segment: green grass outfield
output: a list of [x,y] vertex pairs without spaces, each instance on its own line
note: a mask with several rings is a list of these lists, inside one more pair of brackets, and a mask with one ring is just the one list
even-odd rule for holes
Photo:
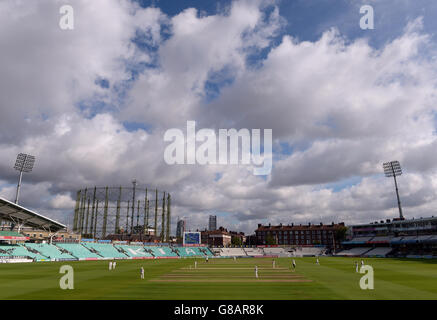
[[[320,265],[315,265],[315,258],[295,258],[297,265],[296,273],[290,270],[291,258],[276,258],[276,268],[272,269],[272,258],[266,258],[216,259],[210,259],[207,264],[203,259],[198,259],[198,268],[194,269],[194,259],[130,260],[117,260],[117,270],[108,271],[108,261],[51,262],[14,264],[0,264],[0,299],[154,299],[193,299],[197,300],[212,299],[270,299],[279,300],[302,299],[437,299],[437,260],[385,259],[364,259],[365,263],[374,267],[374,290],[362,290],[359,286],[359,280],[363,275],[355,272],[354,261],[360,261],[356,258],[320,257]],[[74,269],[74,290],[61,290],[58,282],[62,276],[59,272],[61,265],[71,265]],[[254,265],[259,266],[259,279],[254,279]],[[139,269],[142,265],[145,270],[145,279],[141,281]]]

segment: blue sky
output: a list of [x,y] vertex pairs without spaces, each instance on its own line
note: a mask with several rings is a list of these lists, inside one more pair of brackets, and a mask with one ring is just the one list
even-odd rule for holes
[[[424,216],[437,208],[437,195],[434,185],[437,178],[436,155],[436,58],[437,1],[431,0],[296,0],[224,1],[138,0],[139,10],[130,0],[71,0],[77,14],[75,31],[65,32],[52,22],[59,20],[59,2],[49,0],[27,3],[5,0],[1,12],[0,102],[2,114],[0,121],[0,196],[13,198],[16,175],[12,168],[17,152],[36,154],[35,172],[25,176],[22,192],[26,206],[62,216],[70,213],[76,190],[95,185],[129,185],[133,176],[141,183],[172,191],[176,216],[192,217],[193,228],[206,226],[208,214],[216,211],[228,229],[252,230],[260,222],[303,223],[322,219],[329,222],[348,217],[355,222],[383,218],[392,214],[395,201],[391,179],[382,179],[382,161],[400,160],[405,172],[399,180],[401,196],[405,196],[405,215],[420,214]],[[168,166],[163,160],[163,133],[170,128],[186,128],[186,121],[197,120],[198,128],[273,129],[274,167],[270,176],[256,177],[243,166]],[[361,4],[372,4],[375,16],[375,30],[360,30]],[[414,20],[418,29],[414,32],[405,29]],[[423,17],[421,29],[417,17]],[[328,32],[335,27],[339,33]]]
[[[372,45],[379,47],[401,34],[407,22],[419,16],[424,16],[424,30],[433,34],[437,30],[437,2],[432,0],[408,1],[404,0],[394,1],[375,0],[369,1],[359,0],[355,1],[347,0],[278,0],[277,3],[281,14],[287,21],[286,25],[281,34],[288,34],[302,41],[315,41],[329,28],[334,27],[351,40],[361,37],[369,38]],[[223,1],[205,0],[178,1],[166,0],[137,0],[142,7],[154,6],[159,8],[169,16],[173,16],[188,8],[197,8],[200,14],[212,15],[222,11],[233,1],[227,0]],[[359,20],[362,15],[358,12],[360,7],[369,4],[374,8],[375,16],[375,31],[363,30],[359,27]]]

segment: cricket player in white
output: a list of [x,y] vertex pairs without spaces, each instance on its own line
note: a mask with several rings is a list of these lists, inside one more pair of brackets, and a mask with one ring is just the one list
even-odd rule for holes
[[356,271],[358,274],[359,271],[358,262],[356,262]]
[[319,260],[317,256],[316,260],[316,264],[319,265]]
[[116,262],[114,260],[113,265],[113,269],[117,268],[116,267]]
[[294,271],[296,267],[296,263],[294,259],[292,261],[292,265],[293,271]]
[[144,269],[142,266],[140,269],[140,273],[141,279],[144,279]]
[[196,270],[197,268],[197,261],[196,260],[194,265]]
[[365,261],[361,260],[361,266],[364,266],[364,262]]
[[255,266],[255,277],[258,278],[258,268],[259,267]]
[[112,262],[109,262],[109,270],[112,270]]

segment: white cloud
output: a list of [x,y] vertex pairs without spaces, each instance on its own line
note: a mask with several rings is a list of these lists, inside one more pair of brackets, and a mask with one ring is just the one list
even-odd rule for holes
[[[211,15],[201,15],[193,8],[169,18],[156,8],[143,9],[128,1],[78,0],[71,2],[76,15],[74,32],[61,31],[58,27],[60,1],[17,2],[9,1],[0,2],[0,43],[2,50],[0,61],[0,151],[1,196],[12,198],[17,175],[12,166],[17,152],[33,153],[37,159],[33,173],[24,175],[22,203],[65,222],[72,216],[75,190],[98,185],[129,185],[131,179],[171,192],[174,206],[173,216],[186,216],[194,229],[206,227],[208,213],[223,213],[221,225],[233,230],[253,231],[258,222],[295,223],[343,221],[348,223],[369,221],[397,215],[392,181],[381,176],[381,162],[398,159],[406,170],[399,182],[406,217],[433,215],[437,175],[434,162],[435,148],[436,64],[430,38],[420,28],[422,22],[419,18],[408,25],[401,36],[376,51],[363,38],[350,42],[335,30],[327,30],[319,40],[301,42],[286,35],[271,49],[272,39],[281,29],[283,20],[276,6],[269,1],[235,1],[226,11]],[[240,166],[168,166],[163,160],[163,131],[171,127],[184,127],[187,120],[196,120],[200,127],[223,128],[271,128],[277,147],[286,142],[294,152],[290,154],[276,154],[272,176],[265,179],[253,175],[249,167]],[[364,177],[357,184],[335,191],[323,184],[339,182],[353,176]],[[141,62],[158,63],[153,67],[144,67],[136,79],[125,81],[131,76],[125,67],[137,65]],[[209,100],[205,83],[214,81],[223,86],[215,99]],[[258,53],[265,48],[269,54],[255,67],[246,63],[249,56]],[[122,125],[125,120],[145,124],[146,129],[128,130]],[[147,47],[139,49],[131,40],[138,34]],[[98,78],[108,79],[109,89],[102,88],[94,82]],[[96,107],[96,102],[102,102],[117,109]],[[124,88],[126,96],[120,99],[117,85]],[[170,27],[170,33],[162,38],[163,27]]]

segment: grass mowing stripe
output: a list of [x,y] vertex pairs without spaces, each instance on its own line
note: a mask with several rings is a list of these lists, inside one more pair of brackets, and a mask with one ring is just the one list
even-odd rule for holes
[[[359,281],[363,275],[355,272],[354,262],[361,259],[334,257],[320,257],[320,265],[315,265],[315,258],[294,258],[297,264],[296,273],[290,270],[291,258],[275,258],[277,268],[272,269],[272,258],[219,259],[211,259],[207,262],[197,259],[198,270],[193,268],[195,259],[131,260],[118,260],[116,270],[108,271],[108,261],[52,262],[20,264],[0,264],[0,299],[227,299],[437,299],[437,260],[378,259],[364,259],[365,263],[373,266],[375,274],[375,290],[360,290]],[[59,267],[64,264],[70,264],[75,270],[75,290],[60,290],[59,285]],[[254,280],[254,265],[258,265],[260,278],[271,282]],[[178,277],[195,278],[196,282],[174,282]],[[142,265],[145,270],[145,280],[139,279],[139,269]],[[291,282],[281,281],[282,277],[286,280],[307,279],[313,282]],[[172,282],[155,282],[160,279],[167,279]]]

